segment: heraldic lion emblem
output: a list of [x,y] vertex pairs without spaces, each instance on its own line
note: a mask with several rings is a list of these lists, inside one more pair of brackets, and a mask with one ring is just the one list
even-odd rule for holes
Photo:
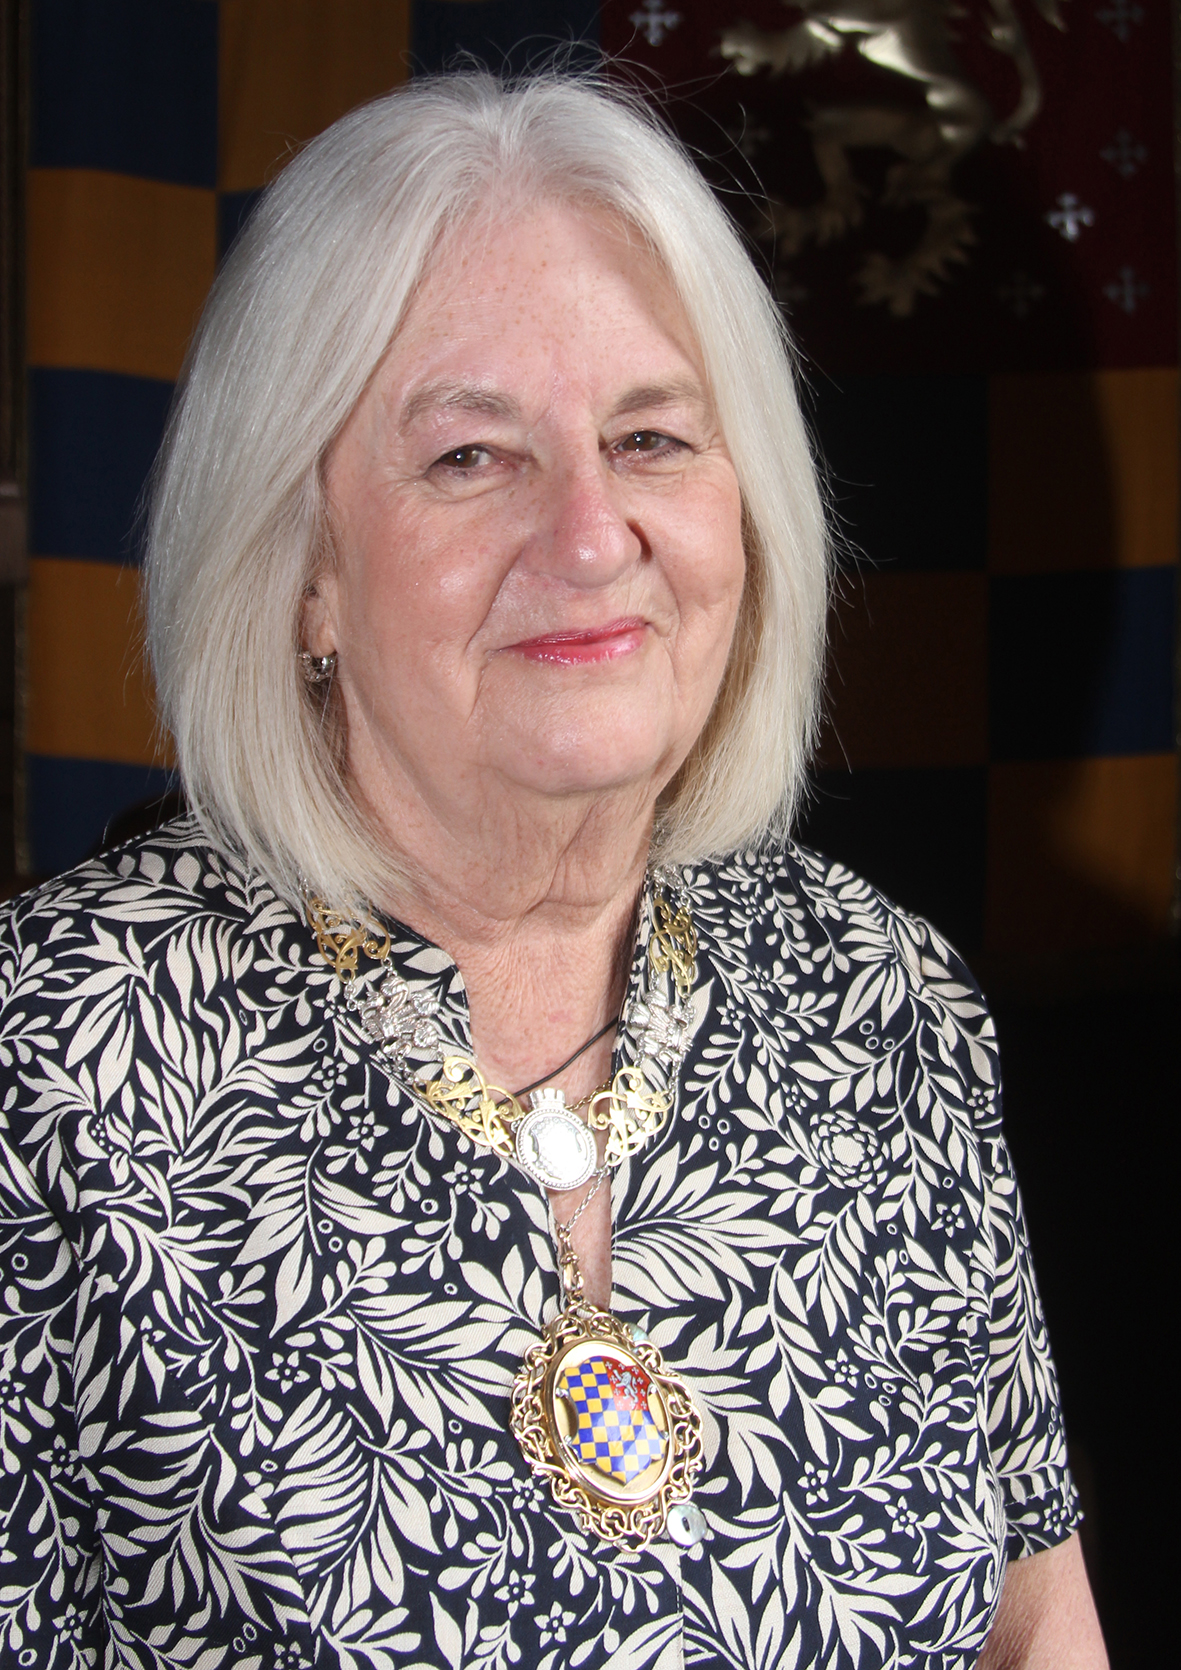
[[[1012,60],[1018,74],[1019,95],[1011,112],[1001,118],[965,71],[954,50],[952,21],[963,13],[954,0],[803,0],[790,6],[802,18],[782,31],[765,31],[745,22],[723,32],[719,50],[740,75],[799,73],[851,48],[868,62],[922,88],[924,102],[876,100],[814,107],[806,120],[824,189],[821,201],[805,208],[772,200],[766,230],[788,258],[810,243],[826,244],[845,236],[862,220],[864,188],[854,172],[853,152],[882,147],[898,158],[887,171],[883,200],[887,207],[923,209],[925,227],[915,246],[896,260],[877,250],[866,255],[856,279],[861,303],[885,305],[896,317],[911,315],[919,296],[935,294],[975,241],[970,205],[954,190],[953,169],[970,152],[985,143],[1017,143],[1042,106],[1041,83],[1035,58],[1014,0],[990,0],[982,25],[987,40]],[[1058,29],[1066,28],[1056,0],[1032,0],[1041,18]]]

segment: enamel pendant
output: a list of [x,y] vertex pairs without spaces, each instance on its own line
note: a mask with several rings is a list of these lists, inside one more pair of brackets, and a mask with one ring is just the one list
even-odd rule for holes
[[703,1465],[701,1418],[682,1379],[668,1370],[658,1349],[649,1342],[640,1343],[618,1319],[583,1302],[574,1302],[546,1327],[543,1339],[529,1351],[512,1387],[511,1427],[536,1475],[549,1480],[556,1503],[576,1514],[585,1528],[607,1541],[629,1549],[641,1548],[667,1528],[675,1540],[688,1547],[700,1541],[705,1520],[690,1502],[693,1484]]
[[528,1352],[513,1384],[509,1423],[533,1472],[549,1482],[556,1502],[602,1539],[627,1549],[643,1548],[664,1530],[681,1546],[694,1548],[705,1534],[704,1516],[690,1501],[694,1482],[703,1465],[702,1422],[685,1383],[666,1367],[658,1347],[585,1299],[582,1278],[570,1236],[575,1218],[555,1228],[559,1269],[566,1296],[565,1308]]
[[595,1137],[577,1116],[567,1109],[564,1094],[560,1089],[546,1087],[531,1094],[531,1111],[514,1126],[514,1147],[516,1162],[545,1189],[561,1191],[577,1188],[590,1178],[597,1165]]

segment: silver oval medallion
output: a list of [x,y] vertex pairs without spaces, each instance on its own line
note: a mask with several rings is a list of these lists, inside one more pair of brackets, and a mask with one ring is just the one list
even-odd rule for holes
[[597,1155],[595,1139],[585,1124],[567,1109],[562,1092],[547,1088],[532,1095],[533,1109],[514,1129],[516,1160],[531,1177],[545,1188],[560,1191],[576,1188],[587,1181],[596,1169]]

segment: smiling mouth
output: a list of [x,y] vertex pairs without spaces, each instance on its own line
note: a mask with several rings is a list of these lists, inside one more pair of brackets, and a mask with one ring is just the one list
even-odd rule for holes
[[640,647],[647,630],[647,623],[640,618],[613,621],[602,627],[576,631],[559,631],[507,646],[512,652],[533,660],[558,665],[583,665],[613,660],[631,653]]

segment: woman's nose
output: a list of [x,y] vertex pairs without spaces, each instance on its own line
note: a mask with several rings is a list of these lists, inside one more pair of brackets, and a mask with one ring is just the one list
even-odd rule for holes
[[616,579],[643,553],[643,540],[638,528],[628,513],[623,485],[614,479],[601,456],[547,471],[539,496],[538,515],[530,545],[529,558],[531,567],[575,586],[599,587]]

